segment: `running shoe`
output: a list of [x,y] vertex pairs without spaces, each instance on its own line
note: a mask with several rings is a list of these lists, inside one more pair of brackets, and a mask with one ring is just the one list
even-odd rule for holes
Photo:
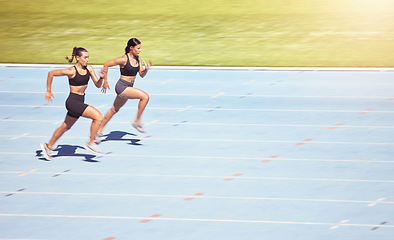
[[101,152],[98,147],[96,143],[92,143],[88,142],[85,147],[85,149],[86,149],[92,152],[93,153],[97,154],[101,153]]
[[51,157],[52,152],[53,151],[49,148],[47,143],[41,143],[40,146],[45,159],[49,161],[53,160],[52,159],[52,155]]
[[135,129],[141,133],[145,133],[145,129],[144,131],[143,127],[141,123],[133,122],[132,125]]
[[100,144],[101,143],[101,139],[103,136],[103,134],[99,132],[98,132],[96,136],[95,141],[96,144]]

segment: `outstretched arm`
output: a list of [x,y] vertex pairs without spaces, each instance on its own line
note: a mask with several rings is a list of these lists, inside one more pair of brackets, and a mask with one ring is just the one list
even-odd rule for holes
[[50,71],[48,74],[47,81],[47,89],[46,93],[45,98],[48,103],[50,103],[52,102],[52,98],[54,98],[54,96],[52,92],[51,93],[51,88],[54,75],[55,76],[71,76],[74,74],[72,68],[68,68],[70,69],[63,69]]
[[[127,59],[124,54],[124,56],[116,58],[105,63],[102,68],[101,72],[104,76],[103,75],[104,81],[102,88],[102,92],[105,93],[107,88],[110,89],[107,78],[108,70],[108,68],[114,66],[118,65],[123,66],[127,63]],[[101,74],[100,75],[101,77]]]

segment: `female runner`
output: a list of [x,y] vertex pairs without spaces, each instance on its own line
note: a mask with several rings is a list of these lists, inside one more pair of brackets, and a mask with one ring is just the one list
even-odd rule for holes
[[52,102],[53,94],[51,91],[52,81],[54,76],[67,76],[69,80],[70,92],[65,104],[68,111],[64,121],[61,126],[57,128],[49,142],[40,144],[45,159],[50,160],[52,159],[51,153],[53,145],[64,133],[70,129],[80,116],[92,119],[92,122],[90,130],[90,141],[87,143],[86,148],[94,153],[101,153],[95,142],[96,135],[99,127],[103,119],[102,114],[94,107],[84,103],[85,93],[84,93],[87,87],[90,76],[91,77],[96,87],[100,88],[102,84],[104,74],[100,71],[100,79],[96,77],[93,67],[87,64],[89,59],[89,55],[87,49],[74,47],[71,59],[67,57],[65,58],[71,63],[75,56],[76,62],[75,66],[65,69],[55,70],[48,72],[47,83],[47,90],[45,98],[48,103]]
[[139,55],[141,51],[141,42],[135,38],[131,38],[128,42],[125,51],[125,55],[111,60],[104,64],[103,69],[105,74],[104,78],[104,82],[102,90],[105,94],[107,88],[110,90],[107,79],[108,67],[119,65],[121,74],[120,78],[115,86],[115,91],[117,94],[112,107],[108,110],[100,127],[98,132],[98,136],[102,136],[103,129],[110,120],[129,99],[139,99],[138,110],[136,118],[132,125],[135,128],[141,133],[145,133],[141,121],[141,116],[149,100],[149,95],[145,92],[139,89],[133,87],[137,72],[143,78],[147,73],[152,64],[150,60],[147,64],[144,60],[145,69],[142,65]]

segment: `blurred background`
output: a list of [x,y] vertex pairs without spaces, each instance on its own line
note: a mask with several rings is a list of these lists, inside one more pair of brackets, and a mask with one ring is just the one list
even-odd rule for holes
[[84,1],[68,0],[28,0],[8,1],[0,0],[0,25],[1,33],[0,46],[1,50],[0,63],[67,63],[63,56],[70,55],[74,46],[81,46],[89,50],[91,64],[101,64],[123,54],[128,38],[135,37],[142,41],[142,59],[151,59],[155,65],[218,66],[295,66],[390,67],[394,66],[394,0],[388,0],[236,0],[161,0],[151,1],[119,0],[115,1],[101,0]]

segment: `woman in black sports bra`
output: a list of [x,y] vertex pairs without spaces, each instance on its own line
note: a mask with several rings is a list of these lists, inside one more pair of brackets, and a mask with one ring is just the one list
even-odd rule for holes
[[141,51],[141,42],[135,38],[131,38],[128,42],[127,46],[125,49],[125,55],[114,59],[104,64],[103,69],[105,75],[102,90],[105,94],[107,88],[110,89],[107,80],[108,67],[119,65],[121,75],[115,87],[115,91],[117,94],[112,107],[107,112],[104,117],[104,119],[99,129],[98,135],[102,137],[102,132],[104,128],[109,121],[129,99],[139,99],[138,110],[136,118],[132,125],[135,128],[140,132],[145,132],[142,126],[141,120],[141,116],[149,100],[149,95],[145,92],[137,88],[133,87],[137,72],[142,78],[146,75],[152,64],[150,60],[147,64],[144,60],[143,62],[145,66],[143,68],[139,55]]
[[67,56],[66,59],[71,63],[75,56],[76,62],[75,66],[65,69],[55,70],[48,72],[47,85],[47,90],[45,98],[48,103],[52,102],[53,95],[51,91],[52,82],[54,76],[67,76],[69,80],[70,92],[65,104],[68,111],[65,119],[61,126],[57,128],[49,142],[41,144],[41,148],[44,156],[47,160],[51,160],[51,154],[52,148],[55,143],[66,131],[70,129],[80,116],[92,119],[90,139],[86,146],[87,149],[95,153],[100,153],[96,143],[94,142],[97,134],[98,129],[103,119],[102,114],[94,107],[84,103],[85,93],[90,77],[97,88],[100,88],[102,84],[104,73],[100,72],[100,79],[96,77],[93,67],[87,64],[89,59],[89,55],[87,49],[74,47],[71,60]]

